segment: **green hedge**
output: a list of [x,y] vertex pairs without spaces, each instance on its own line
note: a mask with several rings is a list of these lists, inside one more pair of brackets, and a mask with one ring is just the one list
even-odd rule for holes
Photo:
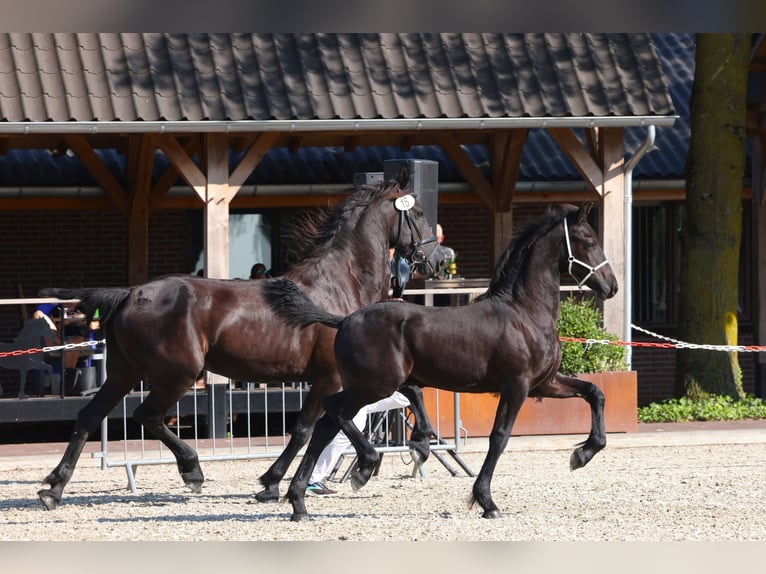
[[710,395],[701,401],[694,401],[686,397],[678,399],[669,399],[659,403],[652,403],[638,409],[638,421],[646,423],[728,420],[757,419],[766,418],[766,403],[761,399],[748,395],[737,401],[728,396]]

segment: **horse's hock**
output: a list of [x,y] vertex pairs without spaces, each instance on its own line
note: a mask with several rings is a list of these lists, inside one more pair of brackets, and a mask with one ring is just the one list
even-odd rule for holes
[[[528,398],[521,409],[512,430],[513,435],[587,434],[591,427],[591,417],[589,405],[584,400],[568,400],[547,398],[541,400]],[[604,419],[607,432],[637,432],[637,371],[614,371],[576,375],[581,379],[595,383],[605,395]],[[490,436],[498,401],[498,395],[461,393],[459,403],[459,419],[464,433],[469,437]],[[428,388],[423,390],[427,412],[434,424],[438,421],[441,437],[454,437],[454,404],[451,393]]]

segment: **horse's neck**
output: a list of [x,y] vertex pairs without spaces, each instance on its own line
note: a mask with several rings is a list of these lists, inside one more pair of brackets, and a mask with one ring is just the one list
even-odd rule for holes
[[528,305],[532,304],[539,309],[544,309],[557,319],[560,301],[560,290],[561,276],[559,266],[559,258],[561,251],[561,242],[563,238],[554,230],[545,238],[537,242],[529,256],[533,263],[528,267],[528,271],[520,281],[518,288],[522,305]]
[[349,312],[385,298],[390,276],[390,265],[387,260],[387,251],[384,244],[379,244],[369,239],[359,238],[351,238],[341,242],[337,248],[331,249],[319,260],[309,265],[302,265],[293,278],[304,284],[310,284],[312,292],[316,294],[316,300],[326,300],[329,304],[326,309],[335,312]]

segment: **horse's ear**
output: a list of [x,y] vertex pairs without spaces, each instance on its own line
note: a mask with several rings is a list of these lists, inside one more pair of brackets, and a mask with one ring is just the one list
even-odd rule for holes
[[407,164],[403,162],[400,169],[399,173],[396,179],[398,186],[401,190],[408,188],[410,183],[410,175],[409,170]]
[[582,223],[586,222],[589,214],[591,210],[594,206],[594,202],[589,201],[583,204],[580,209],[578,213],[578,223]]

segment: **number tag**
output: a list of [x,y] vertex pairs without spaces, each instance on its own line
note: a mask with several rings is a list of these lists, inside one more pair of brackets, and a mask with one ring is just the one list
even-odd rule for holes
[[411,209],[415,204],[415,198],[412,194],[408,194],[396,199],[394,204],[396,209],[400,211],[407,211]]

